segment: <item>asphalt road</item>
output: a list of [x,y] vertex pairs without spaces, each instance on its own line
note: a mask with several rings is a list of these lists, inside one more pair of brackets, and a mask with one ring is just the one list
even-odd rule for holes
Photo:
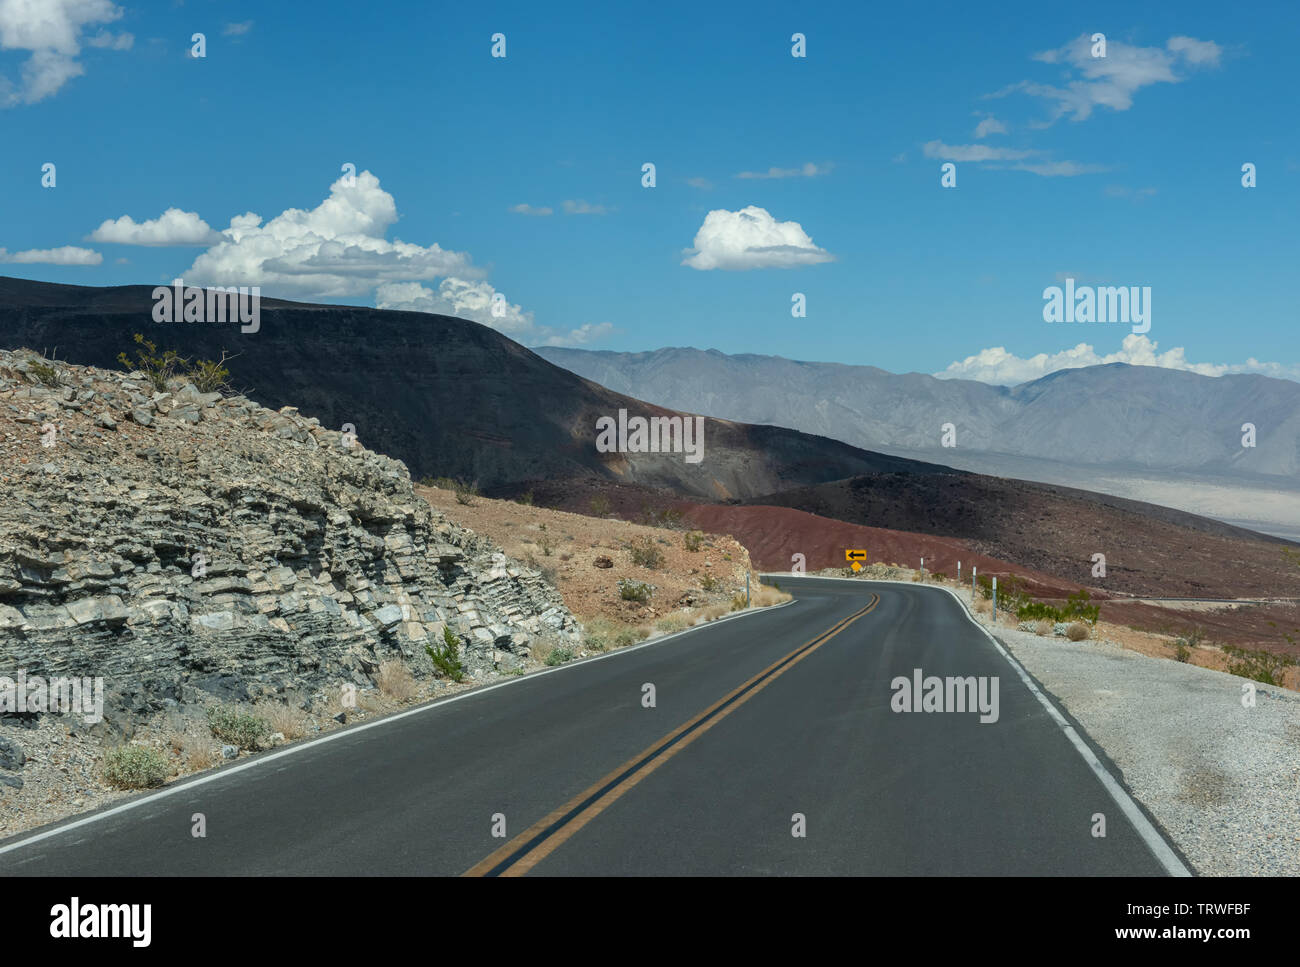
[[[798,597],[791,605],[722,621],[665,641],[558,668],[268,754],[57,827],[0,843],[0,875],[444,875],[879,874],[1164,875],[1141,818],[1131,822],[1057,722],[956,600],[942,591],[900,584],[791,578],[780,583]],[[893,711],[891,680],[923,676],[973,676],[998,681],[998,720],[982,723],[978,711]],[[206,837],[191,835],[196,812],[205,816]],[[1095,836],[1096,814],[1105,816],[1105,837]],[[647,684],[654,686],[654,708],[644,705]]]

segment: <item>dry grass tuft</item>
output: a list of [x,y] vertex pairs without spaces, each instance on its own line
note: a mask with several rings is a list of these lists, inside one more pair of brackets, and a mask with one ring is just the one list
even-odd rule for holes
[[282,733],[287,741],[293,741],[301,738],[307,733],[307,717],[302,711],[286,704],[278,703],[270,703],[259,709],[259,713],[269,724],[272,731]]
[[1070,624],[1067,630],[1066,635],[1069,640],[1074,641],[1080,641],[1089,638],[1090,632],[1088,626],[1082,623],[1077,622]]
[[666,634],[674,633],[690,627],[694,624],[694,617],[689,613],[678,611],[665,616],[655,623],[655,628],[660,632]]
[[192,771],[202,771],[212,768],[218,760],[218,756],[214,752],[211,738],[187,735],[183,737],[182,746],[187,764]]
[[381,663],[375,677],[375,682],[379,691],[385,696],[399,702],[408,702],[418,694],[418,686],[411,672],[403,661],[391,659]]

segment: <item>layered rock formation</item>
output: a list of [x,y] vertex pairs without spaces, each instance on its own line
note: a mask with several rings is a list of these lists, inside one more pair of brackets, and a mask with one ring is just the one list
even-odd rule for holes
[[496,546],[453,523],[414,494],[406,466],[287,408],[270,411],[243,397],[201,392],[176,380],[160,392],[146,375],[49,363],[27,350],[0,353],[0,675],[103,676],[110,710],[141,717],[175,701],[242,701],[276,694],[309,693],[350,681],[364,686],[383,660],[401,656],[418,676],[434,673],[424,645],[441,645],[445,626],[457,636],[468,673],[480,677],[518,669],[538,636],[576,642],[579,628],[558,594],[535,570],[507,559]]

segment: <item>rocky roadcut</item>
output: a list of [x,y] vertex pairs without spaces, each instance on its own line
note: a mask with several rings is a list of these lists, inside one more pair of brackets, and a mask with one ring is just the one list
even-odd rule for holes
[[[216,701],[231,703],[274,697],[300,704],[349,684],[368,689],[382,662],[397,658],[420,679],[435,675],[425,644],[442,645],[445,627],[455,635],[469,677],[520,670],[536,640],[561,645],[577,643],[580,629],[558,593],[536,570],[508,560],[496,545],[451,522],[414,493],[406,467],[287,407],[273,412],[242,397],[200,392],[190,383],[159,393],[145,376],[51,363],[20,349],[0,357],[0,675],[91,676],[105,679],[105,720],[94,727],[102,738],[120,742],[159,710]],[[15,737],[24,715],[0,714],[0,729]],[[21,770],[0,765],[21,786]],[[12,795],[12,782],[0,785],[0,795]]]

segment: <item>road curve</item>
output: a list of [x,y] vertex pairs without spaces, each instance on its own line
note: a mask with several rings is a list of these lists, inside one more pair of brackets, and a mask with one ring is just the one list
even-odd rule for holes
[[[1047,875],[1162,875],[1172,872],[1168,848],[1130,802],[1128,814],[1039,698],[954,597],[939,589],[891,583],[790,578],[779,582],[797,597],[790,605],[725,620],[657,642],[485,688],[218,770],[77,819],[0,843],[0,875],[660,875],[682,874]],[[918,670],[921,678],[968,678],[997,683],[997,719],[982,723],[979,711],[895,711]],[[206,837],[192,836],[195,813],[204,814]]]

